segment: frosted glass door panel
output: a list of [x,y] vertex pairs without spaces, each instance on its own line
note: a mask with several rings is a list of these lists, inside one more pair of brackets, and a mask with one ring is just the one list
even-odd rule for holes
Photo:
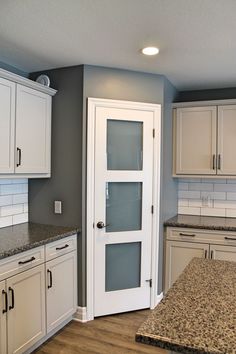
[[128,231],[141,230],[142,226],[142,183],[138,182],[110,182],[106,184],[106,222],[107,226],[106,228],[106,232],[113,232]]
[[105,292],[110,291],[121,290],[125,289],[136,288],[140,286],[140,276],[141,254],[141,242],[133,242],[135,243],[111,244],[106,245],[106,269]]
[[143,139],[143,122],[138,122],[119,120],[107,120],[107,170],[142,170],[142,161]]

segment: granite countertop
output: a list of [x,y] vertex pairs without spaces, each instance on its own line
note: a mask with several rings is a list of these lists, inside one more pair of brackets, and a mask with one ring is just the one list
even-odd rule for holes
[[164,226],[177,227],[195,228],[202,229],[218,230],[229,231],[236,231],[236,218],[232,218],[203,216],[185,215],[179,214],[167,220],[164,224]]
[[136,335],[136,341],[157,346],[169,350],[186,354],[196,353],[197,354],[236,354],[236,262],[231,262],[194,258],[189,264],[167,293],[165,297],[139,329]]
[[65,237],[67,237],[79,232],[77,228],[48,225],[33,223],[29,222],[0,229],[0,259],[2,259],[33,248],[55,241]]

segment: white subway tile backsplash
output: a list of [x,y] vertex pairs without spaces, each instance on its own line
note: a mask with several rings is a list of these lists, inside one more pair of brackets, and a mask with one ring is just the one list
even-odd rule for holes
[[[209,216],[230,217],[236,217],[236,179],[200,178],[195,179],[193,178],[186,179],[182,178],[179,180],[178,197],[178,213],[180,214]],[[207,207],[204,203],[208,203]]]
[[226,211],[225,213],[225,209],[210,208],[206,208],[205,207],[201,208],[201,216],[212,216],[225,217]]
[[178,213],[180,214],[195,215],[200,215],[200,210],[201,210],[200,208],[188,207],[179,207],[178,209]]
[[183,191],[188,190],[188,183],[180,182],[179,182],[179,190]]
[[179,191],[178,194],[179,198],[186,199],[199,199],[200,197],[200,191]]
[[187,199],[179,199],[178,202],[178,206],[184,206],[182,207],[187,206],[189,205],[189,200]]
[[236,217],[236,208],[234,209],[226,209],[226,217]]
[[213,183],[189,183],[189,190],[196,191],[213,191]]
[[218,184],[214,184],[214,191],[232,192],[236,192],[236,184],[220,184],[216,183]]
[[13,222],[14,226],[16,224],[25,223],[23,222],[28,222],[28,213],[21,213],[23,214],[13,215]]
[[22,194],[19,194],[13,195],[13,202],[11,203],[15,204],[24,203],[28,203],[28,194],[26,193]]
[[22,223],[28,221],[28,179],[0,179],[0,228],[16,224]]
[[228,192],[227,195],[227,200],[236,200],[236,193],[232,192]]

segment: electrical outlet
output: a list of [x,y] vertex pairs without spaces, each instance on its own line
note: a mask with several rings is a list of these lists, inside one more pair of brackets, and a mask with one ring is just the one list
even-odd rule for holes
[[211,200],[212,202],[211,197],[210,195],[206,195],[208,196],[204,196],[200,199],[202,199],[202,206],[205,207],[211,207]]
[[54,201],[54,213],[57,214],[62,214],[62,202],[60,201]]

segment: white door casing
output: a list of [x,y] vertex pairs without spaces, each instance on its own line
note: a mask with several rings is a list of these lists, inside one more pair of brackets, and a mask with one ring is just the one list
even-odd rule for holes
[[[88,110],[87,169],[87,298],[87,319],[89,320],[96,316],[112,313],[135,310],[139,308],[154,307],[157,301],[157,280],[158,246],[160,182],[160,158],[161,114],[160,105],[88,98]],[[107,170],[106,144],[107,134],[107,119],[115,121],[141,122],[143,126],[143,168],[139,170]],[[123,230],[118,232],[106,231],[106,228],[98,229],[96,225],[98,221],[106,222],[106,195],[108,187],[113,182],[127,183],[137,182],[142,183],[142,227],[133,231]],[[111,245],[132,244],[141,245],[141,263],[140,282],[139,286],[127,289],[114,289],[105,291],[105,248]],[[148,279],[153,279],[153,286],[150,290]],[[152,204],[154,208],[154,215],[150,214]],[[153,128],[157,134],[153,140]]]

